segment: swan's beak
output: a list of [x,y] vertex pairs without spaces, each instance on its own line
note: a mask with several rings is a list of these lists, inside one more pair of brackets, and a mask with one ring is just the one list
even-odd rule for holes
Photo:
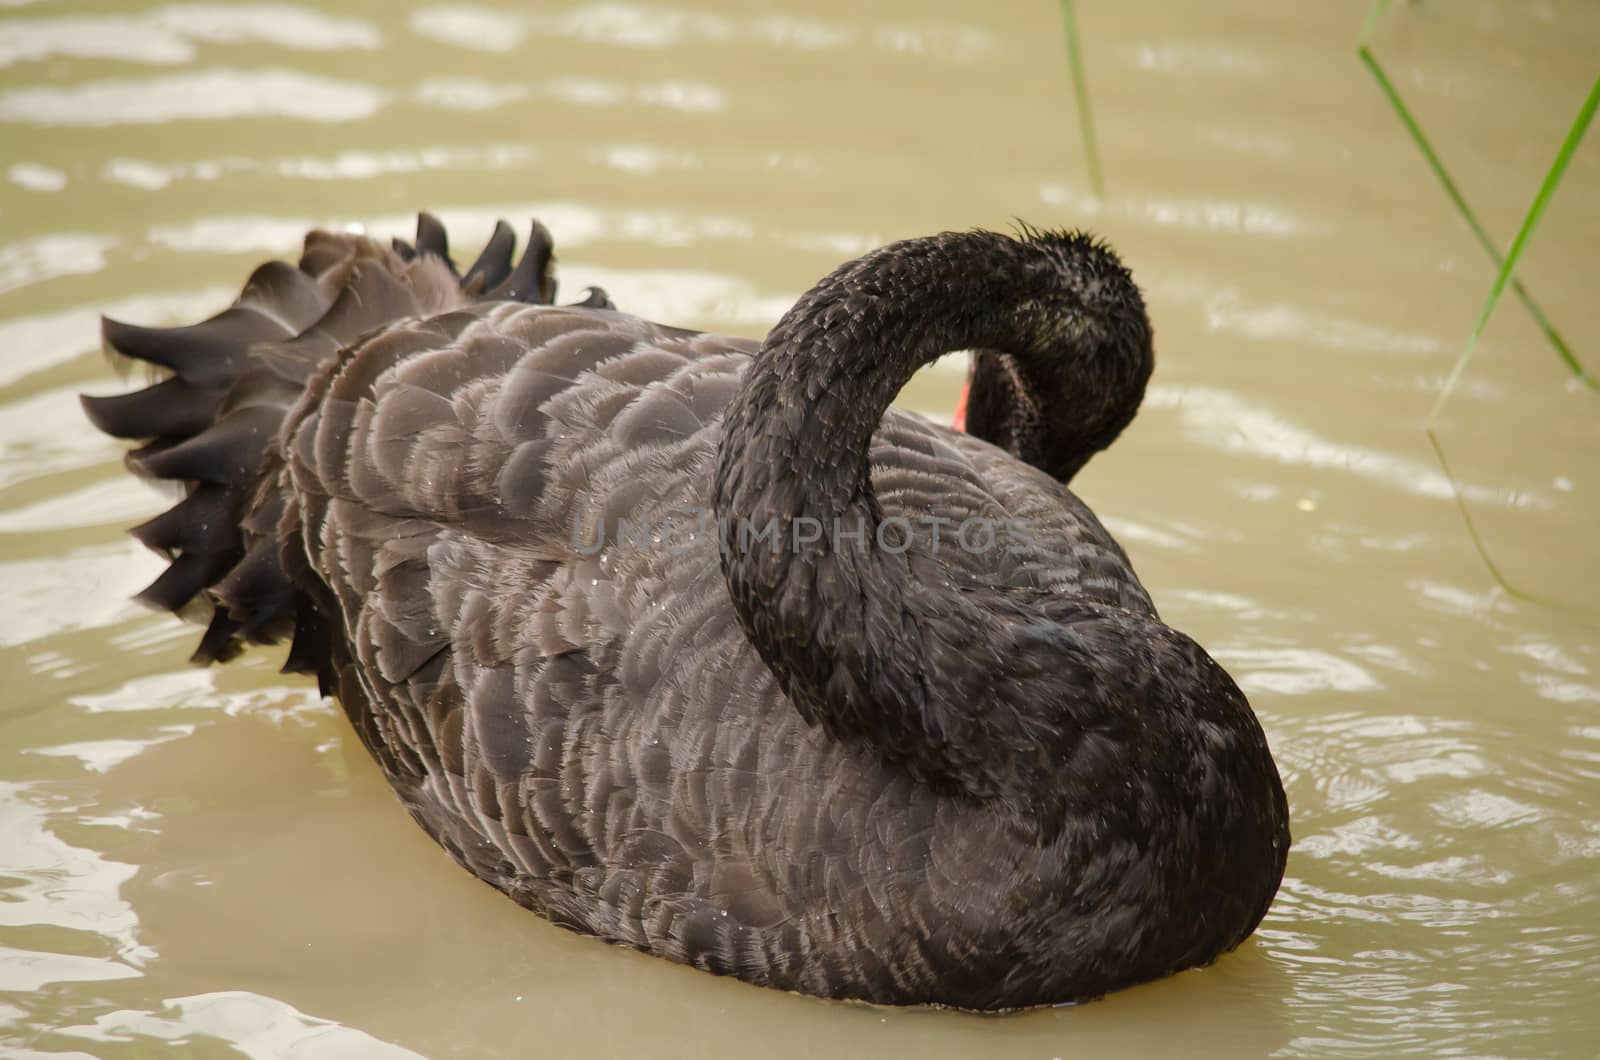
[[956,430],[965,432],[967,414],[968,400],[972,379],[976,371],[976,356],[969,352],[968,357],[968,379],[963,385],[953,419],[953,426]]

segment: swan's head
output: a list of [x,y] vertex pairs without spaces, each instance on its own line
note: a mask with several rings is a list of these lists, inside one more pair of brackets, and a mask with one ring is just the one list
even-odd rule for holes
[[994,236],[1010,293],[1007,316],[990,327],[998,336],[988,347],[975,350],[956,425],[1067,481],[1096,452],[1110,444],[1136,413],[1154,365],[1153,335],[1143,297],[1127,268],[1106,244],[1083,232],[1041,230],[1023,226],[1015,238]]

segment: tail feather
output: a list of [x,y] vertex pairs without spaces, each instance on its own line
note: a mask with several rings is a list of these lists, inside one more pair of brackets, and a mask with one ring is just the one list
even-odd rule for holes
[[320,287],[315,279],[286,264],[276,262],[261,266],[252,275],[234,304],[211,318],[194,325],[172,328],[141,327],[106,318],[102,322],[102,338],[109,351],[171,370],[179,378],[198,387],[222,387],[235,378],[242,360],[253,345],[291,338],[316,321],[326,311],[332,295]]
[[195,652],[189,657],[192,663],[204,665],[214,662],[226,662],[238,655],[243,646],[237,635],[241,625],[231,618],[226,609],[219,607],[213,609],[211,618]]
[[[254,270],[235,304],[199,324],[182,327],[146,327],[105,319],[101,331],[108,351],[167,370],[170,376],[134,394],[82,398],[88,420],[109,435],[145,442],[128,454],[129,465],[140,474],[184,483],[185,495],[173,508],[131,529],[136,539],[169,557],[169,567],[137,597],[153,607],[185,612],[197,598],[211,607],[210,620],[193,660],[204,663],[229,659],[247,642],[269,642],[294,634],[284,671],[316,673],[325,692],[331,680],[329,642],[332,621],[317,610],[313,592],[295,582],[285,565],[282,525],[293,521],[292,502],[278,487],[276,443],[283,421],[309,382],[343,347],[400,318],[440,313],[477,299],[550,303],[555,292],[550,234],[536,222],[522,258],[512,267],[515,235],[503,221],[463,278],[448,257],[448,234],[436,217],[421,214],[415,242],[384,246],[362,236],[318,230],[308,234],[298,266],[274,261]],[[592,291],[584,305],[611,307],[603,292]]]
[[314,607],[301,605],[296,612],[290,649],[280,672],[287,674],[317,675],[321,692],[327,695],[331,690],[331,676],[327,670],[326,647],[330,633],[325,617]]
[[263,454],[283,417],[284,409],[265,406],[256,406],[228,412],[200,433],[171,446],[136,459],[139,468],[156,478],[218,484],[244,489],[253,482]]
[[238,493],[219,485],[202,483],[198,485],[178,504],[153,518],[132,528],[129,533],[152,550],[168,553],[195,552],[204,549],[212,527],[240,518]]
[[503,283],[513,270],[512,259],[516,244],[515,230],[504,221],[498,221],[493,233],[477,259],[468,270],[463,281],[463,289],[470,292],[491,290]]
[[553,258],[553,240],[547,229],[535,219],[532,224],[528,242],[518,263],[506,279],[489,290],[487,297],[493,299],[528,301],[543,304],[553,304],[557,285],[549,266]]
[[104,397],[83,396],[82,406],[89,419],[100,431],[118,438],[131,439],[146,438],[163,431],[178,435],[185,435],[203,430],[215,415],[220,395],[195,386],[175,375],[157,384],[129,394]]
[[437,312],[452,307],[451,303],[458,300],[453,279],[446,287],[435,277],[429,277],[420,266],[426,259],[420,259],[410,267],[410,275],[396,276],[383,262],[357,262],[350,272],[342,290],[314,327],[321,346],[325,349],[325,340],[331,337],[336,347],[347,344],[369,331],[393,320],[423,312]]
[[232,634],[257,643],[274,641],[291,627],[297,600],[297,593],[282,566],[274,539],[266,538],[257,541],[212,589],[212,595],[219,605],[218,611],[228,615],[236,628]]
[[216,550],[191,551],[175,555],[166,570],[155,580],[134,598],[147,606],[179,613],[207,586],[214,582],[229,570],[239,557],[240,551],[224,543]]
[[306,269],[303,262],[298,266],[279,261],[271,261],[259,266],[248,279],[236,304],[240,307],[253,310],[263,316],[278,320],[289,334],[298,333],[320,316],[332,299],[335,289],[331,283],[332,278]]
[[425,211],[418,214],[415,248],[418,255],[431,254],[449,266],[454,273],[455,269],[449,255],[447,232],[442,223],[432,214]]

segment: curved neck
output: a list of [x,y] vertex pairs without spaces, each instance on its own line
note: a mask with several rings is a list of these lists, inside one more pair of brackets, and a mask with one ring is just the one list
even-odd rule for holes
[[[956,589],[939,576],[936,559],[877,546],[880,513],[868,470],[869,445],[883,413],[916,369],[954,349],[982,348],[1095,385],[1148,371],[1149,330],[1139,293],[1113,253],[1084,236],[1030,232],[1022,240],[976,231],[895,243],[837,269],[805,295],[769,334],[727,411],[713,500],[726,537],[723,564],[735,608],[750,639],[799,711],[839,739],[866,743],[928,782],[953,786],[979,797],[1028,796],[1057,765],[1060,737],[1073,714],[1106,710],[1115,697],[1082,630],[1066,627],[1103,621],[1110,610],[1068,600],[1019,602],[1004,591]],[[1063,694],[1044,704],[1029,676],[1052,683]],[[1148,621],[1118,613],[1115,622]]]

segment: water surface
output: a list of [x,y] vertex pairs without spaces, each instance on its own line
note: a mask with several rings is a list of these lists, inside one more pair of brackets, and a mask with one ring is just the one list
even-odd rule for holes
[[[1592,997],[1600,972],[1600,552],[1600,401],[1572,384],[1519,305],[1502,305],[1441,426],[1473,515],[1506,575],[1550,606],[1505,594],[1478,558],[1421,428],[1493,275],[1352,53],[1364,3],[1079,5],[1110,194],[1099,202],[1085,185],[1055,4],[864,3],[451,3],[177,4],[5,1],[0,9],[0,680],[0,1042],[20,1054],[146,1055],[177,1042],[204,1056],[891,1055],[1593,1054],[1600,1032]],[[1119,247],[1149,295],[1160,363],[1144,413],[1077,485],[1123,540],[1166,617],[1211,647],[1253,697],[1286,777],[1297,838],[1282,893],[1259,934],[1216,966],[1083,1006],[996,1018],[826,1003],[754,989],[572,936],[543,923],[461,872],[404,815],[332,706],[276,671],[278,651],[206,672],[184,665],[198,632],[126,602],[160,567],[121,532],[163,505],[77,413],[76,392],[119,387],[97,349],[97,312],[149,323],[192,319],[221,307],[259,258],[289,254],[314,223],[403,233],[418,206],[438,211],[463,249],[501,217],[541,216],[556,234],[566,291],[603,283],[624,308],[673,323],[759,336],[808,284],[841,260],[891,238],[1016,219],[1093,228]],[[1508,241],[1596,71],[1600,9],[1582,0],[1394,4],[1377,46],[1497,239]],[[1600,363],[1593,280],[1600,263],[1600,134],[1581,150],[1530,251],[1523,276],[1576,349]],[[954,366],[928,371],[903,400],[946,417],[961,376]]]

